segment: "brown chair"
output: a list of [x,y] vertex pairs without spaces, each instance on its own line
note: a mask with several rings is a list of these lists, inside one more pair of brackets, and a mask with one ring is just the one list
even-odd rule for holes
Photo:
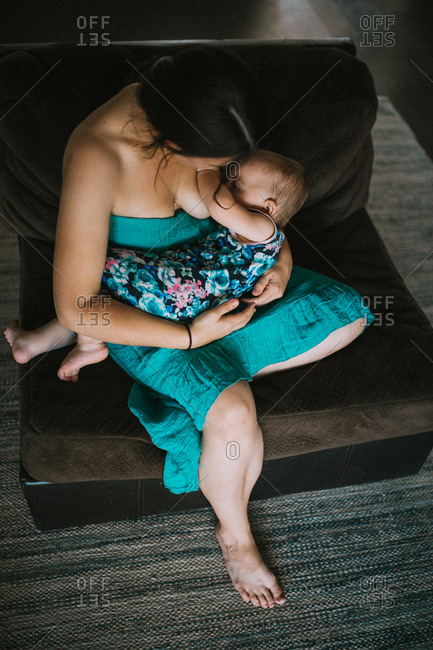
[[[319,41],[207,41],[216,47],[225,46],[243,58],[257,75],[269,103],[271,131],[267,147],[300,161],[306,168],[312,187],[307,204],[285,229],[297,263],[355,287],[373,305],[377,320],[355,342],[320,363],[279,373],[251,383],[265,440],[265,463],[251,498],[260,499],[275,495],[392,478],[417,472],[433,446],[433,358],[433,330],[399,275],[365,209],[373,158],[371,131],[378,106],[372,78],[366,66],[357,59],[354,45],[347,38]],[[110,359],[82,370],[78,384],[64,383],[57,378],[57,369],[68,350],[59,350],[37,357],[21,369],[20,396],[21,482],[37,527],[47,529],[141,516],[176,509],[186,509],[208,504],[200,491],[181,497],[170,493],[162,484],[164,452],[154,446],[144,428],[126,406],[132,379]],[[9,112],[0,123],[0,212],[19,236],[21,295],[20,317],[23,328],[35,328],[55,316],[52,298],[52,255],[61,182],[62,153],[71,132],[89,113],[120,90],[134,65],[163,48],[177,48],[182,42],[146,42],[79,48],[74,43],[0,46],[1,114]]]

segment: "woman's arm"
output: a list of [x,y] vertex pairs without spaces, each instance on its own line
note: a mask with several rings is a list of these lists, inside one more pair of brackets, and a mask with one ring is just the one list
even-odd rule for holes
[[[63,168],[63,178],[58,217],[54,258],[53,288],[55,308],[59,322],[66,328],[100,340],[120,344],[184,349],[188,347],[189,337],[186,329],[183,325],[144,312],[100,293],[101,280],[105,262],[110,218],[113,202],[112,192],[118,172],[117,163],[111,152],[98,142],[90,141],[81,142],[66,147]],[[207,312],[207,317],[191,325],[193,347],[198,347],[217,339],[245,325],[254,314],[254,304],[235,315],[227,313],[236,307],[228,301]]]
[[[224,226],[230,228],[238,234],[254,242],[264,241],[273,235],[274,227],[269,218],[259,213],[252,213],[235,201],[231,193],[223,184],[218,191],[218,203],[213,199],[213,194],[220,184],[220,179],[216,170],[204,169],[202,170],[197,170],[197,185],[200,195],[208,210],[211,217]],[[217,204],[220,203],[223,207]]]

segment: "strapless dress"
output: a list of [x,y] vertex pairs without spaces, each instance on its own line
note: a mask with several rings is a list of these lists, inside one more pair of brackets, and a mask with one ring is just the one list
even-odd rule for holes
[[153,315],[183,323],[190,323],[201,313],[208,310],[229,299],[250,295],[260,276],[274,265],[278,258],[285,234],[280,231],[270,215],[265,215],[272,222],[273,234],[261,242],[242,242],[234,232],[220,224],[204,238],[160,251],[125,248],[108,247],[102,279],[102,284],[110,294],[118,299]]
[[[252,381],[252,376],[265,366],[294,357],[314,347],[335,330],[360,318],[365,318],[368,326],[375,318],[355,289],[310,270],[294,266],[284,295],[279,299],[257,308],[255,314],[245,327],[207,345],[190,350],[107,344],[110,355],[135,381],[130,392],[128,406],[147,430],[155,445],[166,451],[163,479],[166,487],[172,492],[178,494],[199,489],[198,466],[201,448],[201,434],[208,410],[223,390],[241,380]],[[220,225],[211,218],[200,220],[181,210],[169,218],[136,218],[114,215],[110,217],[109,246],[149,250],[159,252],[178,245],[202,239]]]

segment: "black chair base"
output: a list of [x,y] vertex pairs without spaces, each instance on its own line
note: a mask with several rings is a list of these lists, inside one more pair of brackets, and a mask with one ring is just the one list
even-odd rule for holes
[[[325,489],[397,478],[418,473],[433,447],[433,431],[406,436],[341,447],[286,458],[265,461],[262,472],[252,492],[251,500],[259,500],[286,494]],[[166,490],[161,479],[147,479],[85,482],[79,483],[52,483],[37,481],[28,475],[25,469],[21,464],[20,480],[36,526],[40,530],[50,530],[118,520],[135,519],[150,515],[198,508],[209,505],[203,494],[199,491],[183,495],[175,495]]]

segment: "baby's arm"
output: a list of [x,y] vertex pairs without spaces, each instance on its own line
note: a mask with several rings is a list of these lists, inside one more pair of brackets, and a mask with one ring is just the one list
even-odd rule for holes
[[[211,217],[221,224],[231,229],[238,234],[254,242],[259,242],[267,239],[273,235],[274,229],[273,223],[265,215],[258,213],[252,213],[236,202],[231,193],[226,186],[222,185],[217,194],[218,203],[213,198],[213,194],[220,184],[220,180],[217,172],[209,169],[197,170],[197,184],[201,197],[207,208]],[[219,203],[224,207],[217,204]]]
[[284,238],[277,260],[272,266],[259,277],[251,292],[251,297],[242,297],[240,300],[245,303],[254,303],[260,306],[268,303],[276,299],[281,297],[286,289],[293,267],[293,261],[290,248],[286,238]]

